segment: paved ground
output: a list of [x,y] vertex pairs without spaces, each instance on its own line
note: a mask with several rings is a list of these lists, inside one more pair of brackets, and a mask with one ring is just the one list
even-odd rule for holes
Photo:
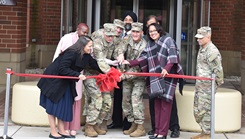
[[[49,134],[49,128],[47,127],[41,127],[25,126],[14,124],[10,119],[8,123],[8,130],[7,135],[15,139],[47,139]],[[242,127],[240,130],[233,133],[216,133],[215,135],[215,139],[245,139],[245,96],[242,97],[243,102],[242,109]],[[0,89],[0,136],[4,135],[3,134],[4,127],[3,123],[4,119],[4,112],[5,92],[5,88],[3,87],[1,88]],[[107,134],[108,135],[102,135],[97,138],[102,139],[107,139],[111,138],[116,139],[127,139],[131,137],[124,135],[123,135],[121,130],[119,129],[115,129],[113,130],[109,130]],[[224,87],[236,89],[240,91],[240,78],[238,77],[230,77],[225,80],[225,84],[222,86]],[[148,107],[148,100],[144,99],[145,106],[146,112],[145,110],[146,115],[145,116],[146,120],[144,125],[145,125],[146,130],[149,131],[150,129],[150,121]],[[181,131],[181,134],[179,139],[188,139],[192,136],[197,134],[199,133],[191,132],[187,132]],[[77,137],[78,138],[90,138],[84,136],[82,131],[79,131]],[[148,139],[148,135],[143,137],[139,137],[139,139]],[[11,110],[11,101],[10,103],[10,112]],[[9,118],[11,114],[12,113],[9,113]]]

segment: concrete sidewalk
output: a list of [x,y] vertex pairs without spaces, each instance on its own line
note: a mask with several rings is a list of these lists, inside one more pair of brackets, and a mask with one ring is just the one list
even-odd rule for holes
[[[14,139],[47,139],[49,135],[49,128],[47,127],[36,127],[26,126],[14,125],[10,125],[8,128],[8,136],[13,138]],[[127,139],[132,138],[126,135],[124,135],[120,129],[112,129],[111,131],[110,129],[106,135],[100,135],[96,138],[103,139]],[[215,139],[243,139],[245,138],[245,134],[231,133],[216,133],[215,135]],[[181,133],[179,139],[190,139],[190,137],[199,134],[197,133],[191,132],[187,132],[181,131]],[[86,138],[90,138],[83,135],[83,132],[80,130],[77,135],[76,138],[81,138],[79,139]],[[147,136],[143,136],[145,137],[137,137],[140,139],[146,139],[150,138]],[[0,133],[3,133],[3,126],[0,126]],[[169,135],[168,138],[170,138]]]

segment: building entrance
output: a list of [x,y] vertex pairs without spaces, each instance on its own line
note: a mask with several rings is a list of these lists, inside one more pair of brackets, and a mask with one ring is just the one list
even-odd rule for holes
[[[121,19],[122,13],[127,10],[131,10],[135,12],[138,16],[138,21],[145,24],[146,20],[149,15],[156,15],[161,24],[167,32],[169,32],[176,41],[177,45],[180,50],[181,57],[181,61],[186,75],[195,75],[196,57],[199,47],[194,36],[195,36],[196,31],[200,26],[209,25],[209,8],[210,0],[63,0],[62,5],[63,12],[61,34],[67,33],[75,29],[76,25],[81,22],[84,22],[88,24],[90,28],[90,33],[102,27],[104,23],[111,22],[116,18]],[[144,31],[146,28],[144,25]]]

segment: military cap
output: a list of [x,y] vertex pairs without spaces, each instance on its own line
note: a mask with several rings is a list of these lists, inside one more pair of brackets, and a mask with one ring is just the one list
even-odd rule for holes
[[105,35],[110,36],[115,36],[116,34],[116,26],[114,24],[110,23],[106,23],[102,26],[104,27],[104,31]]
[[124,29],[125,23],[122,21],[118,19],[114,19],[113,24],[114,22],[115,26],[119,27],[123,29]]
[[143,29],[143,23],[138,22],[134,22],[133,24],[132,22],[132,29],[130,30],[135,31],[142,31]]
[[205,27],[202,27],[197,30],[197,34],[195,36],[196,38],[200,38],[200,39],[208,35],[211,35],[211,28],[207,26],[203,26]]

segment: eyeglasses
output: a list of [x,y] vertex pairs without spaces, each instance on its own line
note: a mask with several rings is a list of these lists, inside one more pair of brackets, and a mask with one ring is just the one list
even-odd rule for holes
[[154,33],[158,32],[156,31],[158,30],[152,30],[150,31],[149,29],[149,34]]

